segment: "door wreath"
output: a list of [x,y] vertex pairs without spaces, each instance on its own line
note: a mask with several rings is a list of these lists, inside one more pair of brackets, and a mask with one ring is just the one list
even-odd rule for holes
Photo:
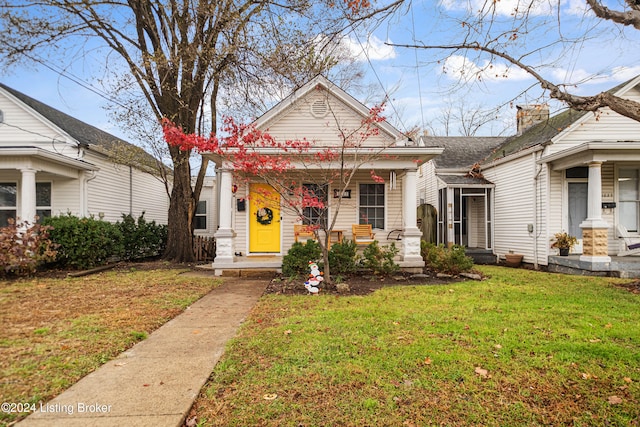
[[263,225],[270,225],[273,219],[273,213],[271,209],[267,207],[264,207],[257,210],[256,214],[257,222]]

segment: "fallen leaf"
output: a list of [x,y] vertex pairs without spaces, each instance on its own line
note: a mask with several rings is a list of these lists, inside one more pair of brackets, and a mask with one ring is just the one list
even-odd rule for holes
[[608,399],[609,404],[614,405],[616,405],[622,403],[623,400],[619,397],[614,395],[615,396],[610,396]]
[[126,362],[121,362],[119,363],[115,363],[114,366],[119,367],[123,366],[127,364]]
[[263,399],[266,400],[275,400],[277,398],[277,394],[273,393],[271,393],[263,395]]
[[426,358],[425,359],[423,363],[426,365],[430,365],[432,364],[432,360],[428,357]]
[[465,330],[469,330],[470,328],[471,327],[467,324],[465,324],[464,328]]
[[602,341],[599,339],[590,339],[589,342],[592,343],[597,343]]
[[475,369],[475,373],[483,377],[486,377],[488,373],[488,370],[484,369],[480,367],[476,367]]
[[503,347],[499,344],[496,344],[494,347],[497,349],[501,349]]
[[623,380],[628,383],[631,383],[632,381],[633,380],[629,377],[624,377],[624,379]]
[[592,377],[591,374],[587,373],[583,373],[581,375],[583,380],[584,379],[590,379]]
[[612,324],[610,323],[609,323],[605,325],[605,328],[608,329],[612,328]]
[[192,334],[200,334],[200,331],[199,330],[196,330],[192,331]]
[[285,336],[286,335],[288,335],[292,334],[292,330],[288,330],[284,331]]

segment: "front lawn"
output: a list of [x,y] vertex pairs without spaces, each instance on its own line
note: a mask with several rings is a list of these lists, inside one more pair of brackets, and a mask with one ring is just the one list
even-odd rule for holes
[[528,425],[623,426],[640,424],[640,296],[618,286],[623,280],[560,275],[496,267],[481,267],[490,278],[481,282],[470,281],[443,285],[390,287],[366,296],[265,296],[256,307],[216,368],[191,413],[201,426],[394,426],[463,425],[518,426]]
[[[192,277],[179,274],[187,270],[165,269],[140,271],[135,269],[105,272],[85,277],[64,279],[40,278],[7,282],[0,280],[0,384],[0,402],[23,404],[45,402],[58,394],[84,376],[145,337],[152,331],[180,313],[189,305],[213,289],[219,283],[211,278]],[[7,424],[22,414],[0,412],[0,425]]]

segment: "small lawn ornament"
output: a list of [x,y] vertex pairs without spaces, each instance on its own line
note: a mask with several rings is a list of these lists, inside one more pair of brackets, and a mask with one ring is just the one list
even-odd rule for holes
[[304,285],[308,292],[311,294],[317,295],[320,290],[319,284],[324,280],[322,276],[323,273],[319,271],[318,264],[312,261],[309,261],[310,272],[308,281],[305,282]]
[[[311,282],[309,281],[308,281],[304,283],[304,285],[305,287],[310,294],[316,295],[318,294],[320,290],[317,286],[313,286]],[[318,283],[320,282],[315,282]]]
[[309,277],[317,279],[318,283],[324,280],[322,276],[324,272],[320,272],[317,262],[309,261],[310,273]]

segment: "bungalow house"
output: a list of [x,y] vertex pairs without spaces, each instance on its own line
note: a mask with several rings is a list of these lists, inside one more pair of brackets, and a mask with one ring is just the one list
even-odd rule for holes
[[68,213],[78,216],[92,216],[113,222],[120,220],[123,213],[137,217],[144,212],[147,219],[166,225],[169,199],[163,183],[157,176],[158,165],[155,159],[141,149],[46,105],[26,95],[4,85],[0,84],[0,226],[6,225],[8,218],[32,222],[37,217],[54,216]]
[[[301,183],[305,187],[319,189],[326,195],[324,211],[318,217],[329,218],[337,211],[334,233],[339,238],[353,239],[353,224],[370,224],[377,240],[383,245],[395,241],[400,250],[398,262],[405,270],[417,270],[425,266],[420,253],[421,233],[417,226],[417,167],[442,152],[442,148],[418,146],[387,122],[378,122],[373,126],[377,130],[357,144],[344,144],[345,137],[360,132],[362,124],[370,115],[370,109],[320,75],[297,90],[255,121],[256,128],[267,132],[279,141],[307,139],[311,144],[307,155],[311,156],[329,149],[341,154],[337,158],[316,162],[291,157],[294,166],[289,173],[305,173]],[[295,225],[301,224],[301,218],[287,209],[270,186],[256,176],[237,179],[237,172],[223,155],[206,154],[216,166],[219,194],[219,224],[216,234],[216,257],[212,265],[217,275],[229,270],[266,267],[280,269],[284,256],[295,241]],[[357,169],[349,185],[342,193],[326,179],[328,171],[338,170],[340,164],[355,165],[364,157],[369,159]],[[265,193],[272,198],[271,206],[265,210]],[[287,157],[294,155],[279,151],[273,153]]]
[[[452,186],[435,160],[433,164],[424,166],[424,180],[437,177],[438,188],[425,187],[421,196],[440,207],[439,216],[443,224],[440,242],[472,244],[481,241],[472,237],[473,225],[484,221],[490,245],[485,245],[501,258],[508,253],[522,254],[525,262],[559,271],[583,270],[598,274],[640,275],[640,266],[619,256],[627,253],[628,240],[620,239],[623,229],[633,237],[640,237],[640,123],[605,108],[597,113],[578,112],[570,109],[551,117],[545,106],[532,106],[518,110],[518,133],[500,142],[472,139],[457,145],[446,138],[427,138],[422,141],[427,146],[442,146],[459,151],[478,150],[477,164],[466,175],[462,172],[472,160],[466,158],[449,168],[462,167],[457,176],[473,177],[474,190],[449,191]],[[554,234],[565,231],[579,238],[572,256],[561,258],[551,246]],[[640,102],[640,76],[610,90],[618,96]],[[479,198],[481,185],[492,191],[485,191],[486,209],[481,213],[467,198]],[[486,156],[483,147],[491,152]]]

